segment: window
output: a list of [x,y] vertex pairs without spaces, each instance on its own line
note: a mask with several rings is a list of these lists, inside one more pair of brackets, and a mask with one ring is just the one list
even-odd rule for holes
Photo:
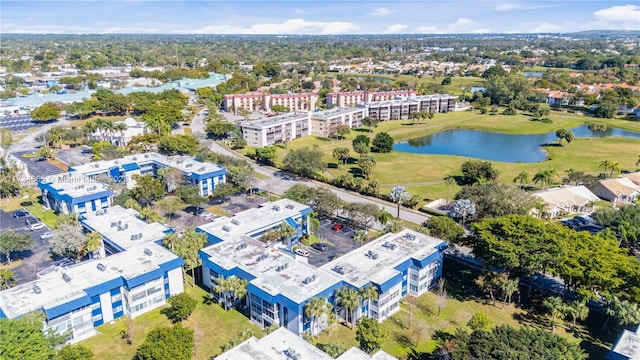
[[122,305],[120,305],[113,308],[114,315],[115,314],[121,312],[122,312],[123,308]]
[[147,295],[149,296],[156,293],[161,291],[162,289],[160,287],[156,287],[154,288],[148,289],[147,291]]
[[102,314],[96,314],[98,315],[93,316],[92,320],[94,323],[98,321],[102,320]]
[[145,291],[143,291],[135,294],[131,297],[131,301],[134,302],[138,300],[142,299],[147,296]]
[[147,303],[146,301],[132,307],[131,312],[131,313],[135,313],[140,311],[147,307],[148,305],[148,301]]

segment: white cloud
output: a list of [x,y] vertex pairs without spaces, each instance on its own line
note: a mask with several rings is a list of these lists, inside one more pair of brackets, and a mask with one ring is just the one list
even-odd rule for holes
[[546,8],[551,7],[551,5],[533,4],[521,3],[505,2],[497,5],[495,10],[501,12],[511,11],[528,10],[532,10]]
[[560,26],[545,22],[536,27],[531,30],[532,33],[549,33],[560,32],[562,28]]
[[453,23],[446,26],[421,26],[416,28],[414,32],[421,33],[433,33],[437,34],[450,33],[484,33],[491,32],[491,30],[483,28],[479,28],[480,23],[466,18],[459,18]]
[[382,8],[377,8],[372,10],[369,14],[369,15],[376,16],[385,16],[390,14],[391,12],[388,8],[380,7]]
[[612,6],[612,7],[596,11],[593,15],[597,17],[600,20],[610,22],[619,22],[635,24],[636,28],[640,25],[640,6],[636,5],[632,5],[628,5]]
[[389,26],[388,26],[386,30],[383,32],[386,34],[400,33],[408,28],[408,26],[403,24],[394,24]]
[[215,25],[207,26],[197,29],[180,30],[174,32],[185,33],[208,34],[320,34],[324,35],[333,34],[353,33],[360,29],[355,23],[335,21],[333,22],[321,22],[307,21],[303,19],[290,19],[282,23],[275,23],[255,24],[248,27],[236,25]]

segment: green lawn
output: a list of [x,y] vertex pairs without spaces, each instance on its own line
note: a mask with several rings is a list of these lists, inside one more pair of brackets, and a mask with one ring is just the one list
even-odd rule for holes
[[[262,337],[262,331],[255,325],[250,322],[247,317],[234,310],[226,311],[217,304],[209,303],[207,293],[199,287],[191,287],[185,284],[185,291],[199,302],[195,311],[184,324],[195,331],[195,354],[194,359],[208,359],[221,353],[221,346],[237,336],[238,332],[249,328],[255,336]],[[96,359],[125,360],[132,360],[136,349],[143,342],[147,335],[153,328],[161,326],[171,326],[171,322],[161,313],[161,309],[156,309],[132,320],[134,339],[133,345],[126,344],[121,337],[121,332],[126,329],[127,319],[119,319],[112,325],[106,324],[97,328],[99,334],[79,343],[91,348]]]
[[[277,147],[277,164],[281,165],[288,151],[308,147],[315,147],[323,153],[323,158],[329,166],[328,171],[329,178],[336,177],[349,171],[358,173],[357,160],[358,154],[352,150],[351,142],[358,134],[365,134],[373,138],[378,132],[387,132],[398,142],[450,129],[470,129],[517,134],[548,133],[561,128],[571,128],[585,123],[596,122],[634,131],[640,131],[640,121],[632,121],[617,119],[604,120],[570,113],[552,112],[553,123],[549,124],[531,120],[530,116],[521,113],[515,116],[495,115],[482,115],[476,112],[463,112],[437,114],[433,120],[416,125],[407,120],[383,122],[370,133],[366,128],[353,130],[342,140],[320,138],[313,136],[305,137],[289,142],[287,148]],[[602,169],[598,167],[603,160],[618,161],[622,170],[633,171],[637,169],[635,163],[640,152],[640,140],[617,138],[598,138],[596,139],[576,139],[569,146],[555,147],[545,147],[552,159],[537,163],[513,163],[493,162],[500,171],[499,181],[510,183],[521,170],[527,170],[532,177],[536,172],[552,167],[557,171],[561,177],[570,168],[587,173],[598,174]],[[430,199],[445,198],[449,192],[452,197],[459,188],[448,189],[443,182],[444,178],[451,175],[460,175],[460,165],[469,158],[457,156],[401,153],[393,152],[385,154],[373,154],[378,160],[371,177],[381,185],[381,191],[386,192],[396,185],[404,185],[411,194],[421,195],[423,199],[419,206],[423,205]],[[347,164],[338,166],[338,161],[332,157],[332,152],[335,147],[345,147],[350,149],[352,157]],[[253,152],[252,148],[246,148],[246,152]]]
[[50,228],[54,227],[57,219],[57,215],[51,210],[48,210],[36,200],[40,195],[40,191],[38,189],[33,196],[34,202],[29,205],[23,205],[24,201],[21,197],[16,197],[5,200],[0,200],[0,209],[6,212],[12,212],[24,208],[28,210],[31,214],[38,218],[46,225]]
[[[539,312],[536,305],[526,310],[510,305],[503,306],[499,300],[495,306],[478,290],[473,281],[476,275],[475,271],[455,263],[445,262],[446,287],[448,291],[448,297],[438,316],[437,296],[431,291],[417,298],[407,297],[401,306],[401,310],[383,323],[388,335],[382,346],[383,350],[399,358],[407,358],[410,354],[414,354],[412,358],[425,358],[436,349],[439,343],[436,336],[438,332],[453,333],[457,327],[467,328],[466,324],[475,312],[485,312],[495,325],[507,325],[515,327],[525,326],[549,329],[549,316]],[[611,334],[599,334],[600,323],[590,318],[586,324],[579,323],[575,335],[570,330],[570,323],[560,321],[555,333],[579,344],[590,354],[590,358],[599,359],[603,358],[615,337],[615,333]],[[321,334],[318,339],[314,339],[314,343],[339,343],[344,345],[346,349],[357,345],[354,331],[343,325],[335,323]]]

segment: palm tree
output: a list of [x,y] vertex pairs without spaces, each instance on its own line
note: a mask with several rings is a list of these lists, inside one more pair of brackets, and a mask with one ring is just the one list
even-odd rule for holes
[[291,252],[292,248],[292,237],[295,236],[296,232],[294,228],[286,222],[282,222],[279,228],[278,229],[278,233],[280,237],[283,241],[287,241],[288,248]]
[[94,253],[100,249],[103,245],[103,238],[101,234],[97,232],[91,232],[85,235],[85,243],[84,247],[87,252],[90,253]]
[[450,194],[451,190],[456,183],[455,178],[451,176],[447,176],[444,180],[447,187],[447,194],[446,203],[448,206],[449,202]]
[[400,216],[400,205],[404,202],[410,199],[409,193],[407,192],[403,186],[395,186],[391,191],[389,195],[390,200],[395,203],[397,203],[398,208],[397,209],[397,218],[401,217]]
[[370,312],[371,302],[373,300],[377,300],[379,296],[378,288],[371,285],[367,285],[367,286],[361,289],[360,291],[360,295],[362,299],[366,300],[366,305],[367,311],[366,316],[370,318],[371,310]]
[[233,303],[237,299],[242,299],[247,293],[247,281],[234,276],[227,278],[220,277],[215,280],[215,284],[212,288],[212,291],[223,296],[224,307],[227,311],[229,302]]
[[83,131],[86,136],[93,134],[97,129],[97,125],[95,121],[89,121],[83,125]]
[[503,310],[507,302],[510,306],[512,294],[519,290],[518,289],[519,279],[509,279],[507,280],[501,284],[501,289],[504,295],[502,308]]
[[534,175],[533,180],[534,184],[536,184],[540,183],[543,188],[547,186],[552,184],[554,179],[557,177],[557,172],[553,169],[549,169],[541,171],[540,171]]
[[552,317],[551,322],[552,332],[554,332],[556,324],[556,319],[560,319],[564,318],[564,312],[563,312],[565,305],[560,297],[551,297],[544,300],[543,304],[545,308],[547,308],[550,312]]
[[609,160],[605,160],[600,163],[599,167],[603,168],[603,171],[606,173],[610,169],[613,162],[614,161]]
[[375,220],[379,222],[383,227],[391,220],[393,216],[383,208],[381,210],[377,212],[375,216]]
[[513,180],[514,183],[519,182],[519,186],[521,189],[525,186],[523,185],[530,182],[530,176],[527,170],[522,170]]
[[345,286],[339,290],[339,301],[341,305],[344,309],[347,315],[345,320],[350,324],[350,327],[353,331],[354,316],[355,318],[354,312],[360,304],[360,294],[355,290],[351,288]]
[[639,154],[637,161],[636,162],[636,166],[640,165],[640,156]]
[[593,123],[589,123],[587,127],[590,132],[591,132],[593,138],[597,129],[598,124]]
[[610,175],[611,177],[614,173],[618,174],[622,171],[618,162],[612,161],[610,165]]
[[307,317],[311,318],[312,324],[312,335],[318,337],[319,332],[317,327],[319,319],[329,314],[333,306],[323,297],[314,297],[308,301],[305,305],[304,309],[304,313]]
[[576,320],[585,320],[589,313],[589,310],[585,303],[581,301],[572,301],[566,306],[565,311],[572,319],[572,330],[575,331],[576,325]]
[[223,303],[225,310],[228,310],[227,295],[227,291],[229,290],[230,284],[229,278],[218,277],[215,281],[215,285],[212,288],[212,292],[217,293],[219,297],[221,294],[223,298]]

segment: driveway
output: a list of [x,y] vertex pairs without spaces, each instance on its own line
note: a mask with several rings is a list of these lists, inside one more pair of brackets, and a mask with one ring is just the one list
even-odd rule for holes
[[321,239],[331,243],[332,244],[327,243],[327,249],[324,251],[319,251],[311,247],[307,247],[310,254],[308,260],[309,264],[317,267],[325,264],[359,247],[359,244],[353,240],[354,230],[345,226],[340,230],[332,230],[333,223],[329,220],[321,220],[320,227],[316,232],[316,236]]
[[59,150],[56,156],[59,160],[65,163],[70,166],[75,166],[84,164],[88,163],[92,161],[93,154],[89,153],[82,153],[83,149],[83,146],[79,146],[63,150]]
[[2,225],[2,232],[10,231],[18,233],[25,233],[30,234],[34,241],[33,249],[17,254],[23,260],[20,265],[12,269],[19,284],[26,283],[37,279],[37,272],[51,266],[55,263],[50,254],[50,246],[47,240],[40,239],[40,235],[50,230],[46,227],[40,230],[30,231],[26,225],[25,221],[29,216],[17,218],[13,218],[13,212],[0,211],[0,222]]

